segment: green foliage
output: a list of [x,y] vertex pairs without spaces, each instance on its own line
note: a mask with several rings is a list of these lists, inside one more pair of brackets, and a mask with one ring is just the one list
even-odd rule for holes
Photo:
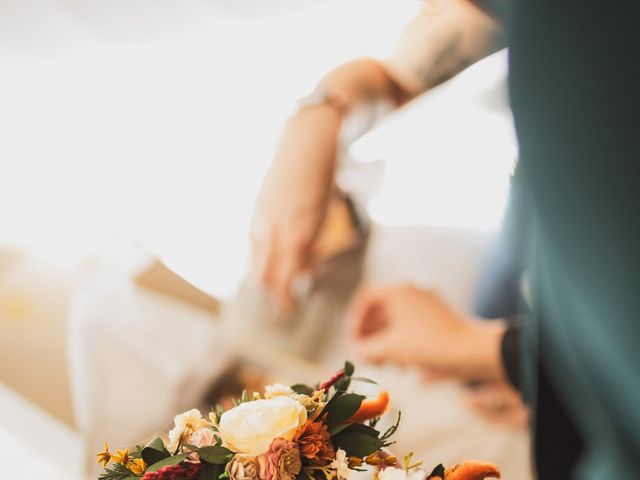
[[98,478],[98,480],[127,480],[140,478],[133,475],[131,471],[122,465],[120,464],[113,464],[103,472]]
[[336,394],[326,406],[327,419],[326,420],[328,425],[334,425],[342,423],[346,421],[358,411],[365,397],[364,396],[351,393],[345,393],[343,394]]
[[166,449],[162,440],[160,437],[155,437],[152,441],[147,444],[141,451],[141,456],[147,465],[152,465],[170,456],[170,453]]
[[301,384],[295,384],[290,387],[295,393],[300,394],[311,396],[314,392],[313,388],[307,385]]
[[226,448],[219,445],[214,445],[216,446],[211,446],[200,448],[196,450],[202,461],[214,465],[226,465],[233,456],[233,452]]
[[443,465],[439,463],[433,470],[427,478],[428,479],[437,478],[441,478],[442,480],[445,476],[445,470]]
[[351,377],[343,377],[334,384],[334,389],[335,387],[336,391],[342,392],[346,392],[348,389],[350,385],[351,381]]
[[353,374],[355,370],[354,364],[349,361],[346,361],[344,367],[345,374],[347,377],[351,377]]
[[188,457],[189,453],[180,454],[168,457],[160,461],[155,463],[148,467],[147,472],[154,472],[162,468],[167,466],[176,465],[184,461]]
[[[105,468],[105,471],[99,476],[98,480],[133,480],[141,477],[133,474],[129,469],[124,466],[120,464],[115,463],[111,463],[109,467]],[[133,451],[129,453],[130,458],[141,458],[141,452],[143,447],[138,445]]]
[[218,403],[215,407],[215,413],[217,421],[219,422],[221,417],[225,411],[223,407],[219,404]]
[[332,436],[336,435],[339,433],[350,426],[350,424],[346,423],[343,424],[334,426],[329,428],[328,431],[331,437]]
[[378,438],[379,432],[365,425],[359,424],[354,424],[332,437],[332,443],[336,449],[340,448],[344,450],[348,456],[352,456],[362,458],[367,456],[383,448],[384,442]]
[[371,379],[364,377],[351,377],[351,380],[354,381],[365,383],[367,383],[376,385],[379,384],[375,381]]
[[397,430],[399,426],[401,419],[401,412],[399,412],[398,415],[397,419],[395,424],[393,425],[383,434],[381,438],[380,438],[383,443],[384,441],[384,446],[386,446],[390,445],[390,443],[386,443],[389,438],[396,433]]
[[217,480],[224,475],[224,468],[217,465],[205,464],[199,475],[198,480]]

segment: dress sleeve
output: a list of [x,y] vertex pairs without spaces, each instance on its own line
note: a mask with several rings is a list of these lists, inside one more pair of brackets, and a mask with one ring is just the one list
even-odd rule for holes
[[521,390],[521,359],[522,325],[510,325],[504,333],[501,343],[501,355],[504,368],[508,380],[514,388]]

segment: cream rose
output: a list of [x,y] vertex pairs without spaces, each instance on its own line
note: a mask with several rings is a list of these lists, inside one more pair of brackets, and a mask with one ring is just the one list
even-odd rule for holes
[[224,446],[234,452],[247,455],[256,456],[266,452],[275,438],[282,438],[288,441],[292,440],[298,428],[307,421],[307,410],[298,402],[286,396],[278,396],[271,399],[258,400],[244,403],[222,414],[219,424],[219,432]]

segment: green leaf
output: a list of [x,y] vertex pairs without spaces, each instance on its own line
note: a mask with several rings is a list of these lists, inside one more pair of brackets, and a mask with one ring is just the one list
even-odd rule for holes
[[345,374],[347,377],[351,377],[353,374],[355,370],[355,368],[353,364],[351,362],[347,361],[346,360],[344,367]]
[[428,479],[437,478],[441,478],[442,480],[445,476],[445,470],[443,465],[439,463],[433,470],[427,478]]
[[244,388],[241,394],[241,403],[245,403],[251,400],[250,399],[250,398],[247,390],[245,389]]
[[350,424],[349,426],[352,431],[358,431],[365,434],[378,438],[380,437],[380,432],[374,428],[370,426],[364,424],[360,424],[356,423],[357,424]]
[[204,464],[204,466],[199,475],[198,480],[217,480],[223,471],[222,467],[215,465],[208,464]]
[[313,388],[303,384],[296,384],[289,387],[296,393],[311,396],[314,392]]
[[326,403],[321,412],[318,416],[318,418],[321,418],[325,416],[328,411],[332,406],[336,399],[344,394],[344,392],[336,391],[335,391],[333,395],[329,399],[328,395],[325,395],[325,401]]
[[139,477],[133,476],[130,470],[120,464],[112,464],[110,468],[105,469],[105,471],[99,476],[99,480],[128,480],[133,478],[137,479],[141,478]]
[[391,436],[395,434],[398,429],[401,419],[402,412],[400,411],[399,410],[397,419],[395,424],[390,427],[389,428],[382,436],[381,439],[385,443]]
[[156,437],[144,447],[141,451],[141,456],[147,465],[152,465],[170,456],[170,453],[166,449],[162,440],[160,437]]
[[346,392],[348,389],[350,385],[351,379],[350,377],[343,377],[335,383],[334,387],[337,391]]
[[358,411],[365,397],[364,396],[351,393],[348,393],[334,396],[331,401],[327,405],[327,423],[330,425],[340,424],[346,421]]
[[364,377],[351,377],[351,380],[360,382],[372,384],[376,385],[379,384],[375,381],[371,379]]
[[234,455],[232,451],[224,447],[218,445],[199,448],[197,452],[202,461],[210,464],[217,465],[226,465],[233,456]]
[[332,436],[336,435],[350,426],[350,424],[344,424],[335,426],[328,429],[329,434]]
[[[383,442],[377,437],[359,428],[353,428],[357,426],[355,424],[332,437],[332,442],[335,448],[345,450],[347,456],[353,456],[361,458],[369,455],[379,450],[383,447]],[[358,427],[362,427],[364,425],[358,425]]]
[[168,457],[162,460],[151,465],[145,472],[154,472],[164,467],[179,464],[187,458],[189,454],[187,453],[183,453],[178,455]]

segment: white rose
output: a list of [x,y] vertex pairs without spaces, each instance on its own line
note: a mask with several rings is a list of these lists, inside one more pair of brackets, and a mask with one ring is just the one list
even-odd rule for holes
[[407,472],[406,470],[399,468],[391,467],[387,467],[380,471],[378,475],[379,480],[426,480],[427,472],[421,469],[412,469]]
[[243,403],[238,406],[223,413],[219,423],[219,432],[224,446],[234,452],[253,456],[257,456],[267,451],[272,441],[276,438],[282,438],[288,441],[292,440],[298,428],[307,421],[307,410],[298,402],[288,397],[279,396],[274,398]]
[[176,449],[183,435],[188,439],[191,434],[197,430],[208,426],[207,421],[202,416],[201,412],[197,409],[193,409],[178,415],[174,419],[174,428],[169,433],[169,440],[166,448],[171,451]]
[[266,399],[269,399],[281,396],[295,397],[295,392],[289,387],[279,383],[271,385],[267,385],[265,388],[265,393],[264,395]]

